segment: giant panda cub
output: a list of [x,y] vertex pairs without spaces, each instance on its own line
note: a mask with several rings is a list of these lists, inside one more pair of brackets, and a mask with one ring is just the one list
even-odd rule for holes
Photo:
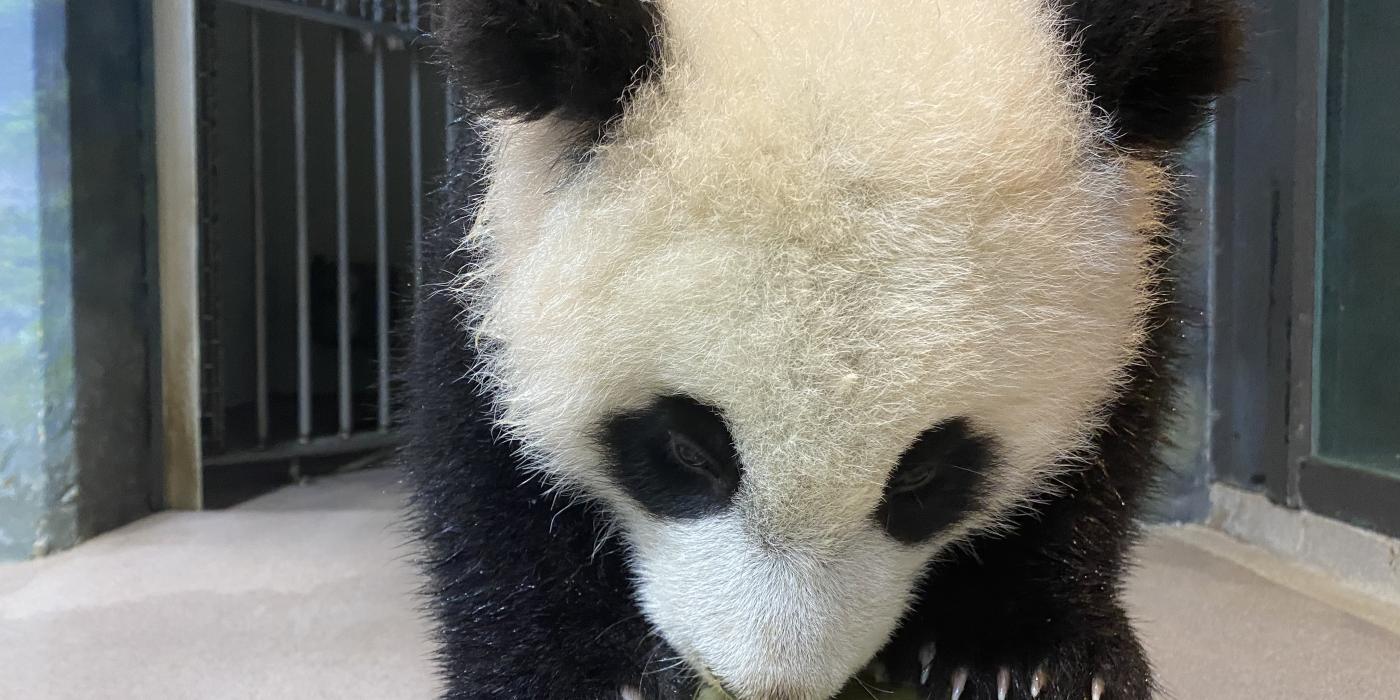
[[1169,344],[1179,332],[1169,274],[1177,187],[1171,160],[1227,81],[1238,32],[1230,0],[441,0],[437,20],[443,54],[477,128],[479,150],[458,153],[448,215],[426,243],[427,282],[416,319],[405,449],[446,698],[690,699],[704,686],[743,700],[825,700],[859,674],[879,687],[911,686],[931,698],[1151,698],[1154,676],[1119,595],[1139,510],[1149,493],[1168,385]]

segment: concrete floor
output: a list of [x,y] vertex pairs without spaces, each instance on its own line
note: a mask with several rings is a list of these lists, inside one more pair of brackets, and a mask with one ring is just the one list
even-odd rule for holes
[[[428,698],[433,691],[429,650],[411,593],[415,585],[398,519],[400,497],[392,472],[374,471],[330,478],[281,490],[228,511],[155,516],[48,559],[0,567],[0,699]],[[1200,528],[1157,530],[1143,549],[1143,561],[1131,588],[1132,601],[1164,683],[1177,700],[1231,700],[1269,698],[1376,700],[1400,698],[1400,610],[1356,594],[1317,576]]]

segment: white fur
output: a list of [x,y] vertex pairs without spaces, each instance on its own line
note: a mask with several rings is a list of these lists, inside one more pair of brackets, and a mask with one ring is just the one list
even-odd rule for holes
[[819,547],[768,540],[746,513],[734,512],[711,519],[640,528],[634,533],[637,573],[642,581],[641,602],[650,619],[666,636],[680,655],[746,698],[816,698],[832,694],[884,644],[904,609],[927,554],[919,549],[897,546],[874,527],[861,527],[834,537]]
[[[924,566],[952,541],[991,526],[1050,486],[1065,455],[1083,444],[1141,342],[1159,172],[1110,148],[1084,97],[1050,7],[1040,0],[661,0],[665,54],[659,77],[640,89],[608,141],[579,172],[561,161],[572,127],[549,120],[492,127],[490,185],[466,244],[481,253],[484,264],[459,283],[504,424],[552,482],[610,505],[633,546],[642,602],[663,636],[692,661],[750,697],[826,698],[886,640]],[[675,523],[650,518],[609,482],[589,434],[601,418],[667,393],[686,393],[721,409],[735,437],[745,473],[735,509],[716,519]],[[922,548],[902,547],[875,529],[871,517],[897,458],[922,430],[953,416],[964,416],[997,439],[1005,466],[992,474],[992,503]]]

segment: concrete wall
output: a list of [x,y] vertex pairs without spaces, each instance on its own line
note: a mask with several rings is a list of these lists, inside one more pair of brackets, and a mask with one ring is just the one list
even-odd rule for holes
[[1205,519],[1210,513],[1210,484],[1215,475],[1211,460],[1212,401],[1210,363],[1214,333],[1213,310],[1214,291],[1211,286],[1216,244],[1216,228],[1213,215],[1215,186],[1214,130],[1204,130],[1191,146],[1181,164],[1187,174],[1183,214],[1186,231],[1176,265],[1183,315],[1178,341],[1180,354],[1176,362],[1179,384],[1168,430],[1168,444],[1162,447],[1168,470],[1164,475],[1154,515],[1159,520],[1193,522]]
[[71,201],[72,250],[70,260],[73,283],[74,460],[78,466],[79,535],[84,537],[103,532],[145,514],[158,504],[160,464],[152,446],[155,434],[151,363],[155,307],[148,271],[154,262],[148,223],[154,202],[153,153],[151,147],[148,36],[150,24],[147,0],[68,0],[68,68],[71,176],[66,185]]

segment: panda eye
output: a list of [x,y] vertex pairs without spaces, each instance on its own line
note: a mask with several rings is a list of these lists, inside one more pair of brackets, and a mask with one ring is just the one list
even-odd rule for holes
[[720,473],[720,462],[712,456],[701,446],[686,436],[675,431],[670,431],[668,447],[671,458],[679,465],[697,471],[716,476]]
[[904,453],[886,485],[884,496],[874,518],[894,539],[907,544],[916,544],[955,524],[978,506],[989,473],[997,463],[997,445],[992,438],[977,431],[969,419],[958,417],[944,421],[923,432]]
[[891,478],[887,487],[889,495],[893,496],[914,493],[926,488],[935,481],[939,473],[938,464],[931,462],[925,462],[906,466],[902,465]]
[[700,518],[720,512],[731,504],[738,490],[742,476],[741,463],[735,442],[720,411],[686,395],[671,395],[658,398],[648,407],[611,416],[600,425],[596,438],[608,454],[607,464],[612,477],[632,499],[654,515],[667,518]]

